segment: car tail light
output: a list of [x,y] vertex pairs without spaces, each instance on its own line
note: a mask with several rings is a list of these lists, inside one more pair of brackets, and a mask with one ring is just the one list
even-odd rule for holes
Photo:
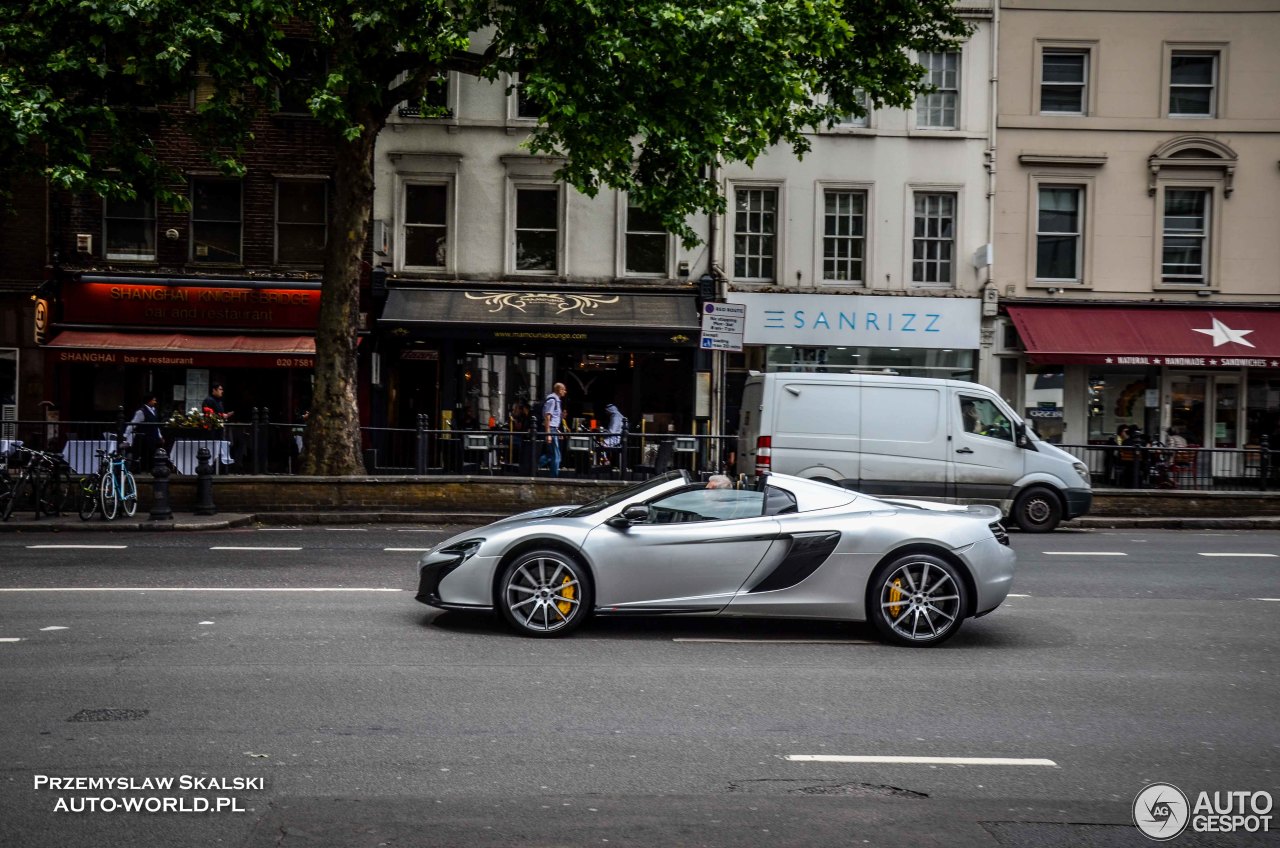
[[757,471],[763,470],[766,471],[771,470],[771,436],[758,436],[756,446],[756,467]]

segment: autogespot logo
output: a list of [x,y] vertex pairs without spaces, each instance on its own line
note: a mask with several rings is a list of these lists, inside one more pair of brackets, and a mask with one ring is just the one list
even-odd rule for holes
[[1156,841],[1170,840],[1181,834],[1188,825],[1190,814],[1187,798],[1177,787],[1166,783],[1152,783],[1139,792],[1133,803],[1133,821],[1144,835]]

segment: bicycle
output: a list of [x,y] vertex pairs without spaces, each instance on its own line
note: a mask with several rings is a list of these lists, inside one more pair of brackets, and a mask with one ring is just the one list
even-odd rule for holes
[[[69,499],[67,464],[62,456],[20,446],[15,449],[24,460],[18,479],[6,487],[0,487],[0,518],[7,521],[20,503],[34,510],[34,518],[39,519],[42,515],[59,516]],[[4,479],[9,483],[7,472]]]
[[114,520],[122,507],[126,516],[133,516],[137,509],[137,491],[136,482],[132,473],[128,468],[128,462],[124,455],[116,450],[108,453],[101,452],[103,469],[99,475],[98,490],[99,507],[105,520]]
[[90,520],[99,511],[100,489],[100,476],[103,470],[103,463],[100,462],[99,474],[82,476],[78,482],[78,492],[79,500],[78,509],[81,520]]

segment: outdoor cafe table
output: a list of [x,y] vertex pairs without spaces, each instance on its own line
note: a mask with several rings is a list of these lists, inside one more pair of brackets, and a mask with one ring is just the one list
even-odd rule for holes
[[173,442],[169,452],[170,460],[179,473],[187,475],[195,474],[198,464],[198,452],[200,448],[208,448],[215,473],[218,473],[223,466],[232,464],[229,442],[219,439],[178,439]]
[[115,450],[117,444],[114,439],[101,439],[97,440],[68,440],[63,444],[62,454],[75,474],[93,474],[99,469],[99,460],[98,451],[109,453]]

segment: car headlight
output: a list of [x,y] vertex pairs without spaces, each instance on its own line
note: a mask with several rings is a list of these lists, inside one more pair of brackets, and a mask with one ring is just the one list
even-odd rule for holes
[[1086,484],[1091,484],[1091,477],[1088,468],[1080,462],[1073,463],[1073,467],[1078,474]]
[[468,539],[451,545],[446,548],[441,549],[438,553],[452,555],[457,557],[457,564],[461,564],[474,555],[479,550],[485,539]]

